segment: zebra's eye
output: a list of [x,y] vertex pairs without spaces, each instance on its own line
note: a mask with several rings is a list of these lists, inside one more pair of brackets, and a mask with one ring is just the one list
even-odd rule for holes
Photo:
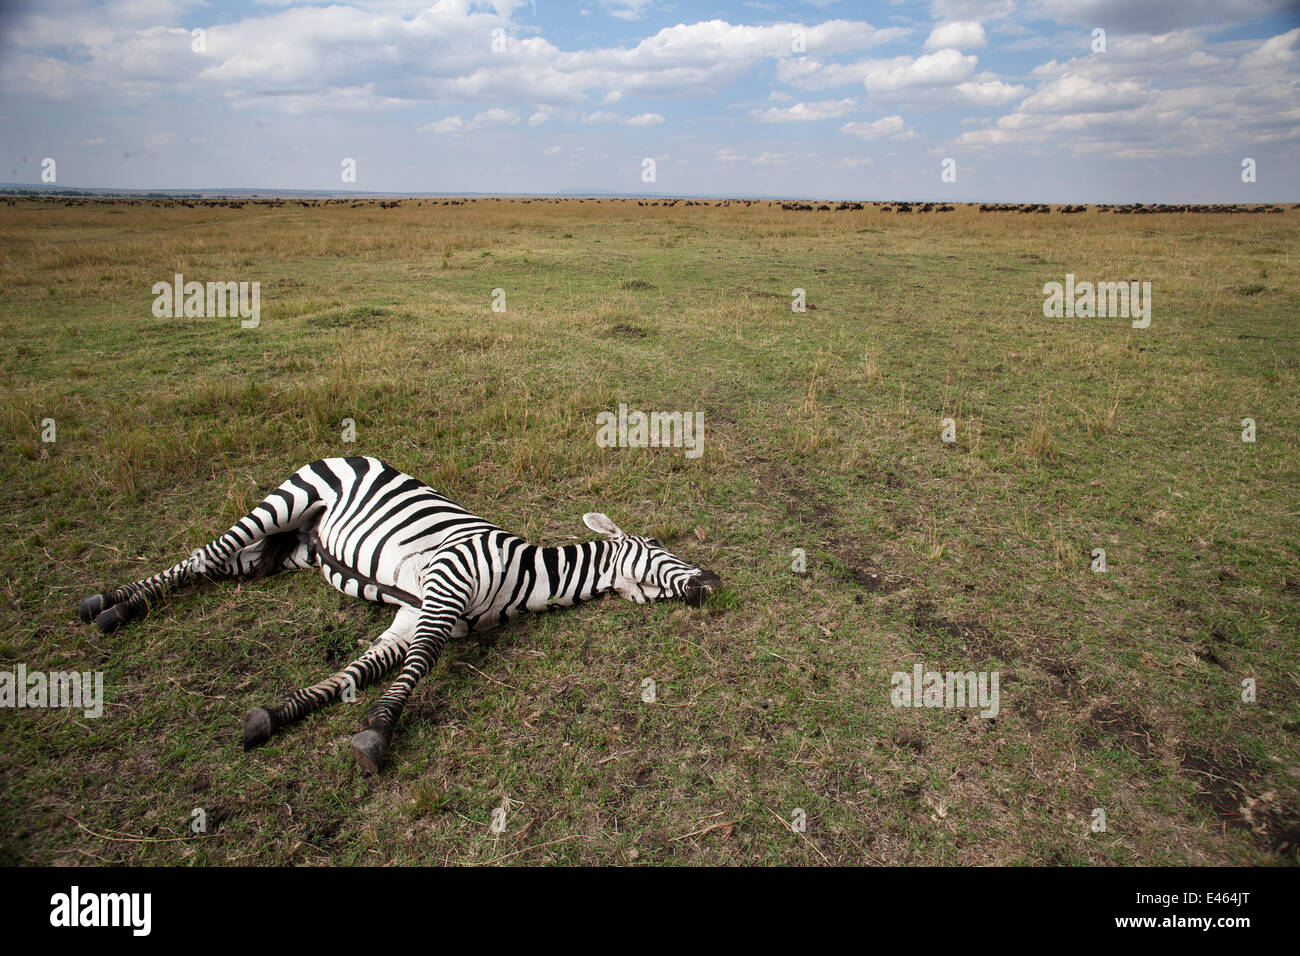
[[661,543],[656,539],[651,538],[647,540],[647,544],[653,547],[662,547]]

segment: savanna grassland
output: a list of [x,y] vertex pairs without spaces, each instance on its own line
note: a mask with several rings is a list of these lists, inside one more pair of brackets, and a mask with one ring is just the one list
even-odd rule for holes
[[[0,669],[103,671],[104,716],[65,710],[0,710],[0,863],[89,864],[674,863],[739,864],[1294,864],[1300,837],[1300,524],[1300,209],[1277,214],[987,212],[785,211],[775,204],[642,206],[614,201],[194,206],[24,200],[0,207],[0,470]],[[105,636],[75,617],[82,596],[162,569],[216,536],[306,461],[341,454],[375,454],[533,542],[587,540],[580,515],[595,510],[722,575],[728,586],[702,609],[604,600],[454,643],[409,701],[381,776],[362,776],[347,745],[377,687],[317,714],[247,755],[239,748],[242,715],[339,668],[385,629],[392,610],[343,597],[310,571],[176,594],[143,620]],[[1116,318],[1044,319],[1042,286],[1065,277],[1152,282],[1151,327]],[[152,285],[177,273],[189,280],[260,281],[260,326],[244,330],[236,318],[154,318]],[[891,674],[925,669],[999,672],[1000,714],[891,706]],[[596,415],[618,406],[704,413],[704,451],[597,447]],[[807,312],[791,312],[793,289],[806,290]],[[206,833],[191,832],[193,809],[205,810]]]

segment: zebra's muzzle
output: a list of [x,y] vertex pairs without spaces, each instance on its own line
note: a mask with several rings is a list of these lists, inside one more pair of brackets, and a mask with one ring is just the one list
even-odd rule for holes
[[702,606],[704,602],[722,583],[720,576],[710,571],[703,571],[688,580],[682,594],[683,599],[691,606],[696,607]]

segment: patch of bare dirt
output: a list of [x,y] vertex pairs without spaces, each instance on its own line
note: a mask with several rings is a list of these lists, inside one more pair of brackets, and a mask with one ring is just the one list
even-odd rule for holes
[[844,565],[848,578],[868,593],[890,594],[911,586],[913,582],[907,575],[887,569],[883,551],[864,546],[860,540],[841,540],[832,543],[832,554]]
[[1300,806],[1293,802],[1285,803],[1273,789],[1261,791],[1262,775],[1255,761],[1242,753],[1184,748],[1179,754],[1179,771],[1196,783],[1198,801],[1207,807],[1227,826],[1249,831],[1262,844],[1296,862],[1300,862]]
[[1013,645],[998,638],[986,627],[976,621],[958,621],[937,614],[934,605],[927,601],[917,601],[909,623],[917,634],[938,636],[960,644],[975,663],[984,664],[993,660],[1014,661],[1020,658],[1019,650]]
[[1150,760],[1158,755],[1159,733],[1148,724],[1141,715],[1114,702],[1097,703],[1086,717],[1086,724],[1081,735],[1084,746],[1091,750],[1097,749],[1105,738],[1112,740],[1124,749],[1144,760]]
[[1042,657],[1037,662],[1041,668],[1053,678],[1053,689],[1061,698],[1072,698],[1081,685],[1073,662],[1054,658]]
[[801,478],[781,468],[756,460],[759,466],[755,469],[754,476],[757,483],[784,504],[788,515],[821,528],[834,527],[836,511],[825,492],[810,485]]

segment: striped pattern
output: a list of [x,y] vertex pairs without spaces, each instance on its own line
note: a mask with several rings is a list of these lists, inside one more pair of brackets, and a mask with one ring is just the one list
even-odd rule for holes
[[538,547],[463,509],[427,485],[372,457],[321,459],[302,468],[226,532],[185,560],[151,577],[84,599],[79,615],[108,632],[144,614],[169,591],[204,580],[256,578],[286,570],[316,567],[335,588],[351,596],[399,606],[393,623],[363,656],[318,684],[294,692],[272,707],[253,709],[244,721],[245,749],[263,742],[276,730],[397,670],[397,677],[369,713],[365,729],[353,739],[353,751],[364,768],[374,773],[381,767],[394,726],[414,686],[432,669],[448,639],[500,626],[520,613],[576,604],[610,592],[640,603],[661,599],[684,599],[696,605],[721,583],[717,576],[676,558],[655,540],[627,535],[602,513],[585,514],[584,523],[605,538],[579,545]]

